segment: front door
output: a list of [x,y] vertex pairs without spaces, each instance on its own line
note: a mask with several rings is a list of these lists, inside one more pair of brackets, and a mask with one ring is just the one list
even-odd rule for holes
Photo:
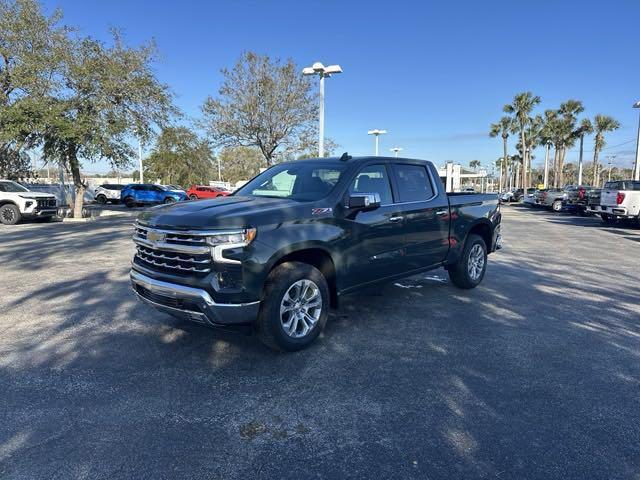
[[404,252],[402,219],[399,207],[394,204],[389,172],[386,166],[382,164],[364,166],[356,175],[349,187],[345,200],[353,193],[377,193],[381,200],[381,206],[373,210],[347,213],[345,221],[351,223],[344,228],[351,234],[344,242],[343,260],[350,275],[345,280],[344,288],[391,276],[404,271]]

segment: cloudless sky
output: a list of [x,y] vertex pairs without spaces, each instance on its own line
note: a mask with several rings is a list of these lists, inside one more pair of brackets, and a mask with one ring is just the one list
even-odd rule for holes
[[[400,146],[405,156],[432,160],[441,165],[446,159],[465,164],[476,158],[486,165],[501,156],[501,140],[488,138],[489,125],[502,117],[502,108],[517,92],[529,90],[542,97],[540,112],[572,97],[583,101],[590,118],[597,113],[610,114],[622,123],[622,129],[607,136],[608,147],[601,155],[601,162],[606,163],[605,155],[616,154],[615,165],[632,165],[639,112],[630,107],[640,98],[639,0],[579,1],[544,0],[528,1],[384,1],[312,0],[300,1],[250,0],[208,1],[45,0],[46,11],[61,7],[67,24],[78,27],[82,34],[108,40],[110,26],[122,29],[127,43],[136,46],[154,37],[161,55],[156,67],[158,77],[173,88],[178,106],[188,115],[197,117],[205,97],[216,94],[221,82],[220,68],[233,66],[242,51],[250,50],[275,57],[291,58],[302,67],[321,60],[325,65],[339,63],[345,72],[326,80],[326,134],[340,145],[339,150],[355,155],[373,153],[373,138],[365,133],[372,128],[386,129],[388,134],[380,138],[381,154],[390,154],[389,147]],[[592,159],[592,137],[585,142],[586,159]],[[543,148],[538,148],[534,165],[544,161]],[[567,155],[567,161],[577,160],[576,147]],[[108,170],[107,164],[99,164],[86,170]]]

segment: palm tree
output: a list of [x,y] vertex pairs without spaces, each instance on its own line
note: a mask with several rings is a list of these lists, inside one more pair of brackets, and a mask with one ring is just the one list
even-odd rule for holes
[[[516,131],[513,119],[507,116],[503,116],[498,123],[492,124],[491,123],[489,136],[493,138],[500,135],[503,141],[503,158],[508,158],[508,145],[507,141],[510,134]],[[499,182],[499,191],[502,191],[503,185],[503,167],[502,163],[505,163],[504,167],[506,168],[506,162],[502,162],[500,167]],[[506,169],[505,171],[505,177],[506,175]]]
[[481,166],[481,162],[478,160],[473,160],[469,162],[470,169],[471,168],[475,170],[476,170]]
[[612,117],[599,114],[594,117],[594,125],[595,139],[593,163],[593,186],[597,186],[599,184],[598,157],[601,150],[606,144],[604,136],[605,132],[610,132],[620,128],[620,123]]
[[520,134],[520,142],[523,147],[523,169],[522,167],[523,189],[528,183],[526,179],[527,166],[526,137],[526,127],[531,120],[530,115],[532,111],[541,101],[540,96],[535,96],[530,92],[523,92],[516,95],[511,103],[504,106],[503,111],[508,114],[512,115],[514,121]]
[[585,110],[582,101],[570,99],[560,105],[558,112],[562,117],[559,125],[560,143],[560,151],[558,156],[557,173],[557,183],[556,187],[562,187],[564,183],[564,162],[567,148],[572,147],[577,137],[575,133],[576,129],[577,115]]
[[589,135],[593,133],[593,126],[591,122],[588,118],[584,118],[581,122],[580,127],[575,131],[575,135],[580,139],[579,155],[578,174],[578,178],[577,183],[582,186],[583,168],[583,143],[585,135]]

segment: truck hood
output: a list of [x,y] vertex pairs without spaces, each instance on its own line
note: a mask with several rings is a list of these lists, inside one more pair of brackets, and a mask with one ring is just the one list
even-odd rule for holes
[[140,214],[138,220],[150,226],[162,228],[191,230],[206,229],[254,227],[262,225],[278,223],[288,220],[305,216],[305,210],[311,212],[310,204],[306,202],[302,203],[287,199],[259,197],[228,196],[205,200],[181,202],[175,204],[158,206],[150,209]]
[[16,198],[20,197],[25,198],[44,198],[51,199],[56,197],[53,194],[49,193],[30,191],[25,192],[2,192],[2,196],[9,198]]

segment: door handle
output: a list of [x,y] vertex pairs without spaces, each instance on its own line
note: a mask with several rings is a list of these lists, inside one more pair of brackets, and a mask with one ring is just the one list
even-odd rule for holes
[[439,210],[435,212],[436,215],[441,216],[448,214],[448,211],[446,210]]
[[389,218],[389,222],[396,223],[401,221],[405,217],[401,216],[393,216]]

